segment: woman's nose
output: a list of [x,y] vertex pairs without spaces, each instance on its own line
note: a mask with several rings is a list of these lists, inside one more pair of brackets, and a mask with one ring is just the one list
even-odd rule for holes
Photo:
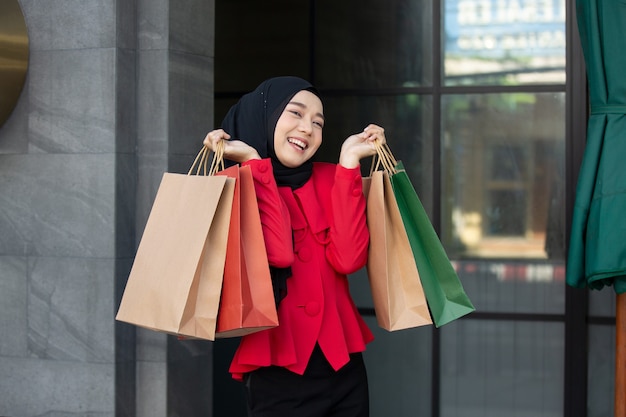
[[311,133],[313,129],[313,124],[312,120],[307,120],[303,118],[300,121],[299,127],[301,131],[307,133]]

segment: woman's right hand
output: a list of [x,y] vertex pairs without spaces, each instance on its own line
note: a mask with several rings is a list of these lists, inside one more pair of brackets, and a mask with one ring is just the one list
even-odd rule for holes
[[262,159],[254,148],[242,141],[238,140],[228,140],[232,137],[222,129],[217,129],[208,133],[203,141],[203,145],[207,147],[212,151],[216,149],[216,144],[220,141],[224,141],[224,158],[238,163],[242,163],[252,159]]

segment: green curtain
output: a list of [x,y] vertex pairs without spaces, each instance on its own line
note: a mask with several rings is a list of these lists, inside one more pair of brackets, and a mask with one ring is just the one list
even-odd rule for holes
[[587,141],[577,185],[567,264],[566,282],[573,287],[598,289],[613,285],[615,291],[620,294],[626,292],[626,0],[576,0],[576,8],[578,25],[587,71],[591,108],[587,131]]

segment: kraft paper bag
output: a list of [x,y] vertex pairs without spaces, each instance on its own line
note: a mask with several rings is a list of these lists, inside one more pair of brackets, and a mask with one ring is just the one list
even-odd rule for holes
[[363,179],[364,191],[367,201],[367,220],[370,236],[370,243],[367,270],[378,325],[385,330],[392,331],[433,324],[420,280],[419,274],[395,199],[388,174],[382,171],[373,171],[370,177]]
[[278,320],[267,255],[251,169],[247,166],[240,167],[236,165],[215,173],[236,179],[225,263],[224,276],[220,305],[217,320],[216,338],[237,337],[278,326]]
[[[118,320],[157,331],[187,337],[214,340],[217,316],[223,278],[229,225],[235,180],[229,177],[164,173],[142,237],[137,252],[116,318]],[[196,161],[202,156],[206,172],[207,149],[203,148]]]

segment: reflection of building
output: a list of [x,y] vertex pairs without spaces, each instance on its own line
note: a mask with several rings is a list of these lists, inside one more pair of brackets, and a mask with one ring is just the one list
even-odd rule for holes
[[466,78],[475,78],[473,83],[483,84],[485,80],[499,78],[515,83],[564,83],[564,75],[566,37],[565,28],[565,3],[560,1],[546,0],[453,0],[445,2],[445,37],[446,77],[452,84],[467,84]]
[[449,196],[445,205],[450,214],[452,235],[450,239],[457,239],[461,245],[458,256],[542,258],[547,257],[545,244],[548,230],[555,231],[554,226],[549,223],[553,200],[564,196],[555,196],[564,177],[564,165],[560,162],[564,157],[565,126],[554,121],[563,116],[565,109],[563,94],[527,93],[479,94],[447,97],[444,103],[449,110],[444,151],[445,177],[444,187]]

